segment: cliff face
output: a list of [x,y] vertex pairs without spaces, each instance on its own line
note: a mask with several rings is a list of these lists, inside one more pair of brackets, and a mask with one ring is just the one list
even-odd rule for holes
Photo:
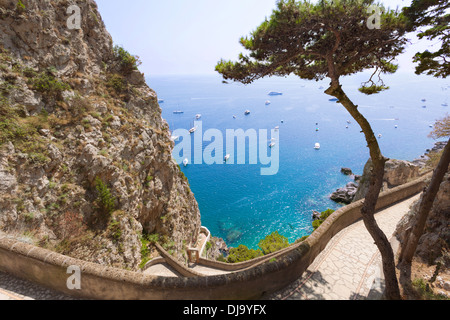
[[[200,215],[197,203],[184,176],[171,156],[173,147],[167,123],[162,119],[156,93],[145,84],[144,76],[135,68],[136,60],[124,50],[114,49],[113,42],[103,23],[94,1],[9,0],[0,0],[0,230],[22,239],[84,260],[136,270],[141,262],[142,234],[158,234],[161,242],[179,258],[183,260],[183,251],[197,236],[200,226]],[[69,29],[67,8],[72,5],[80,7],[81,29]]]

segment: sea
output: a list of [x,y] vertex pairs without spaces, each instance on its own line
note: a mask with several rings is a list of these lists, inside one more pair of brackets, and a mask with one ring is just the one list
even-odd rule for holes
[[[246,151],[248,156],[245,163],[194,163],[193,157],[187,167],[178,161],[189,182],[200,208],[202,225],[208,228],[213,236],[224,239],[229,247],[236,247],[242,244],[257,250],[259,241],[275,231],[288,238],[291,243],[312,233],[312,212],[337,209],[343,206],[330,200],[330,194],[353,179],[341,173],[341,168],[347,167],[360,176],[369,157],[367,145],[360,128],[343,107],[324,93],[330,81],[309,81],[291,77],[272,77],[259,80],[249,85],[229,81],[225,83],[219,74],[206,75],[181,75],[151,76],[147,78],[148,85],[157,93],[163,116],[173,131],[192,128],[197,114],[201,114],[200,122],[202,131],[192,135],[192,153],[196,152],[194,145],[200,143],[203,152],[214,142],[207,139],[195,142],[193,136],[200,137],[211,129],[222,133],[225,140],[227,130],[268,130],[267,146],[273,140],[277,149],[266,147],[266,155],[279,154],[278,169],[272,175],[261,175],[262,170],[267,164],[250,162],[250,139],[246,140]],[[449,111],[450,80],[404,73],[384,76],[383,80],[390,89],[379,94],[367,96],[357,91],[362,82],[366,81],[371,74],[363,73],[342,79],[343,89],[369,121],[385,156],[392,159],[413,160],[419,157],[436,142],[429,135],[436,120],[444,117]],[[182,159],[189,153],[186,147],[181,153],[178,148],[174,157]],[[269,139],[277,126],[277,139]],[[269,96],[268,92],[279,92],[283,95]],[[317,142],[321,145],[319,150],[313,148]],[[228,152],[223,141],[224,155]],[[243,114],[247,110],[251,111],[249,115]]]

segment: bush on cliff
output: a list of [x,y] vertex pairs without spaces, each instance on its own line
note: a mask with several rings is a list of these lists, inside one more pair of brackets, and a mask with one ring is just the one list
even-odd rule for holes
[[246,261],[251,260],[258,257],[263,256],[263,252],[259,249],[258,250],[250,249],[246,246],[244,245],[240,245],[240,246],[236,248],[232,248],[229,253],[227,260],[228,263],[237,263]]
[[265,256],[266,255],[275,252],[276,252],[289,246],[289,242],[287,238],[279,234],[277,230],[264,239],[261,240],[258,245],[261,249]]

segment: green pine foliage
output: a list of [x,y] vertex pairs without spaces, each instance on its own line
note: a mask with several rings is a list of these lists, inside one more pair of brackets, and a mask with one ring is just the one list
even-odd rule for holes
[[289,242],[287,238],[279,234],[277,230],[264,239],[260,241],[258,245],[264,254],[265,255],[275,252],[276,252],[289,246]]
[[240,245],[239,247],[231,249],[227,258],[227,262],[230,263],[237,263],[246,261],[251,260],[255,258],[263,256],[263,252],[259,249],[258,250],[250,249],[246,246],[244,245]]
[[116,208],[115,203],[116,199],[112,196],[111,192],[107,185],[98,177],[95,180],[95,185],[98,195],[96,203],[97,205],[98,210],[102,213],[106,215],[110,215],[114,212]]

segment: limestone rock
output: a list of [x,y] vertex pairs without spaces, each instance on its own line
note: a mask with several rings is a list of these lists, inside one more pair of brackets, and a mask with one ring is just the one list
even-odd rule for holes
[[[17,0],[0,0],[0,85],[10,80],[12,84],[2,97],[17,118],[21,118],[22,132],[31,135],[24,139],[14,137],[7,141],[0,141],[0,229],[11,234],[33,234],[32,241],[74,257],[107,265],[137,270],[141,260],[141,236],[156,233],[170,245],[176,259],[184,262],[183,253],[186,245],[195,241],[201,226],[199,208],[186,179],[172,159],[173,146],[167,122],[162,119],[156,93],[146,85],[144,77],[137,69],[125,75],[118,66],[120,62],[114,55],[112,38],[107,31],[93,0],[75,1],[28,0],[24,2],[26,9],[20,13],[16,10]],[[81,11],[81,30],[70,30],[67,26],[67,8],[71,5],[78,5]],[[57,94],[34,87],[35,80],[45,76],[66,86]],[[104,214],[101,209],[102,201],[96,183],[99,178],[102,182],[114,207],[112,213]],[[108,81],[114,75],[125,81],[123,92],[117,91]]]

